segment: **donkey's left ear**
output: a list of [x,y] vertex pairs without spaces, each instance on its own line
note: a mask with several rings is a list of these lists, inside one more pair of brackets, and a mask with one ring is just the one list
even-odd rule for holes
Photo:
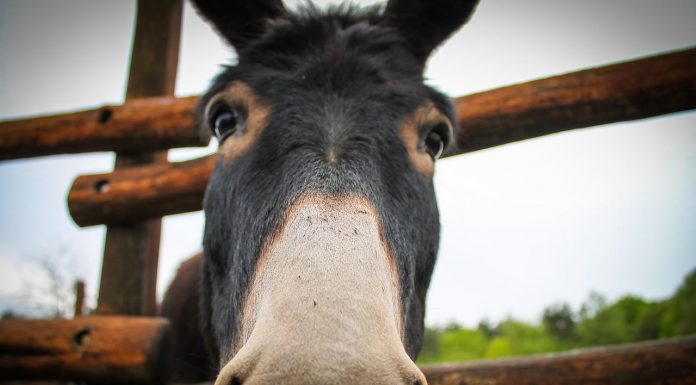
[[384,13],[384,22],[388,25],[397,29],[408,41],[415,56],[424,64],[432,51],[453,33],[468,21],[479,0],[389,0]]
[[238,51],[242,49],[249,43],[259,37],[264,33],[269,20],[282,16],[286,11],[281,0],[191,0],[204,18],[211,22],[221,35]]

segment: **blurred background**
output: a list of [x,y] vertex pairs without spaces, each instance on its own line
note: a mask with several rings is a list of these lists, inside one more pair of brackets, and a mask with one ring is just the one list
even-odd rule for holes
[[[438,163],[435,180],[443,226],[440,253],[428,298],[426,322],[430,327],[421,360],[452,360],[509,355],[696,333],[696,279],[693,273],[696,260],[696,114],[690,112],[563,133],[442,160]],[[482,0],[470,23],[439,49],[427,64],[427,83],[454,97],[539,78],[675,50],[696,45],[696,0],[615,0],[584,2],[565,0],[534,0],[523,2]],[[66,112],[123,102],[134,22],[135,1],[62,0],[0,0],[0,120]],[[105,230],[103,226],[81,229],[71,222],[65,196],[76,175],[111,171],[114,155],[105,153],[48,157],[0,162],[0,310],[5,316],[45,317],[70,315],[73,301],[72,286],[76,278],[86,281],[89,306],[95,306]],[[177,97],[201,94],[222,65],[235,62],[235,53],[185,4],[176,91]],[[203,214],[199,212],[164,218],[158,288],[160,298],[180,262],[201,249]],[[169,160],[188,159],[216,151],[214,142],[208,149],[172,149]],[[294,8],[301,1],[285,1]],[[353,1],[364,5],[380,1]],[[322,6],[336,2],[314,1]]]

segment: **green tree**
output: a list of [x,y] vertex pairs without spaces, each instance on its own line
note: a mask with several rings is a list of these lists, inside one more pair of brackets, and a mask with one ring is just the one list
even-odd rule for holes
[[463,328],[460,324],[455,321],[451,321],[444,327],[444,331],[448,332],[455,331],[456,331]]
[[441,330],[435,327],[426,327],[424,331],[423,342],[421,350],[418,357],[419,362],[435,362],[440,360],[441,353],[440,348],[440,340],[442,332]]
[[647,303],[639,313],[633,327],[633,334],[634,340],[638,341],[656,339],[660,338],[662,326],[662,321],[668,311],[669,301],[661,301],[659,302]]
[[578,326],[578,333],[584,343],[591,345],[599,345],[629,342],[635,340],[634,335],[635,325],[641,312],[647,303],[638,297],[629,295],[622,298],[614,304],[604,306],[595,309],[594,316],[584,318]]
[[491,339],[497,335],[498,334],[496,329],[491,322],[487,319],[484,319],[479,322],[477,326],[477,330],[483,334],[486,338]]
[[667,309],[661,321],[661,328],[660,337],[668,337],[692,334],[696,334],[696,269],[694,269],[686,278],[671,300],[668,302]]
[[612,344],[683,335],[696,333],[696,269],[688,275],[672,298],[655,302],[648,302],[636,296],[626,296],[611,304],[605,297],[592,291],[577,315],[567,303],[553,304],[544,310],[541,324],[534,325],[512,319],[504,320],[495,326],[488,320],[482,320],[475,329],[469,329],[453,322],[444,328],[429,328],[425,331],[423,348],[418,362],[433,362],[456,361],[553,352],[577,347]]
[[447,331],[443,332],[440,339],[440,361],[446,362],[451,361],[455,361],[468,360],[482,358],[488,344],[488,340],[484,334],[477,330],[461,328],[460,329]]
[[484,354],[484,358],[494,358],[511,356],[512,354],[510,341],[507,337],[498,336],[493,339],[488,345]]
[[546,308],[543,313],[542,320],[547,332],[561,341],[571,341],[576,339],[576,317],[569,304],[567,303],[556,303]]
[[680,288],[674,297],[673,304],[675,315],[675,323],[674,327],[675,335],[686,335],[696,333],[696,269],[689,274]]
[[554,351],[557,349],[557,345],[553,338],[546,332],[543,326],[539,325],[532,325],[519,321],[510,319],[501,322],[497,327],[498,332],[500,337],[507,339],[509,346],[509,351],[510,355],[526,355]]
[[581,320],[585,320],[594,317],[596,314],[607,306],[607,301],[606,297],[599,293],[592,290],[589,295],[587,300],[582,304],[579,314]]

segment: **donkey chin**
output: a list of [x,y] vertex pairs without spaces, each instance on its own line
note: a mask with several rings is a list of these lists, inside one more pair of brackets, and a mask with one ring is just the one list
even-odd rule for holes
[[267,244],[258,260],[257,273],[251,286],[241,322],[241,347],[230,362],[222,368],[215,385],[296,384],[426,384],[426,379],[404,350],[402,319],[399,295],[400,291],[394,257],[386,247],[375,208],[365,199],[357,197],[334,197],[310,195],[301,198],[290,208],[280,229]]

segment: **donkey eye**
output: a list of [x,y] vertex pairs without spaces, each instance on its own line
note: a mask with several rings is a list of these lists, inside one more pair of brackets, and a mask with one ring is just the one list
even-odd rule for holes
[[233,110],[225,106],[220,106],[213,109],[210,115],[209,122],[209,126],[211,130],[221,143],[226,138],[236,132],[238,128],[238,114]]
[[434,160],[439,158],[443,153],[447,143],[447,130],[446,125],[442,124],[432,129],[426,136],[424,140],[424,144],[425,150]]

